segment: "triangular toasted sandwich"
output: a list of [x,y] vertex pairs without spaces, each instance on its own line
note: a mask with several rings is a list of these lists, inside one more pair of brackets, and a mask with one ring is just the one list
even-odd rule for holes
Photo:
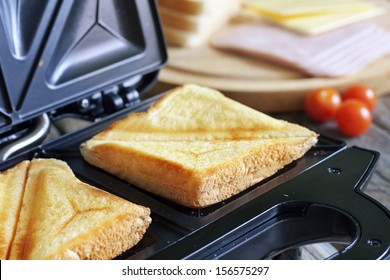
[[135,113],[113,124],[107,129],[81,145],[82,155],[88,162],[146,190],[183,205],[193,208],[200,208],[219,202],[236,194],[273,174],[286,165],[305,154],[317,141],[317,134],[301,126],[273,118],[228,98],[216,90],[195,85],[185,85],[172,90],[150,108],[147,112]]
[[[26,161],[0,175],[1,193],[4,187],[23,189],[14,195],[14,200],[9,202],[11,210],[1,209],[9,216],[13,216],[14,230],[7,231],[7,235],[13,235],[7,241],[7,255],[2,254],[2,259],[112,259],[133,246],[142,238],[151,221],[149,209],[135,204],[79,181],[65,162],[53,159],[35,159],[30,162]],[[12,175],[17,173],[23,175],[17,179]],[[4,193],[9,192],[5,189]]]

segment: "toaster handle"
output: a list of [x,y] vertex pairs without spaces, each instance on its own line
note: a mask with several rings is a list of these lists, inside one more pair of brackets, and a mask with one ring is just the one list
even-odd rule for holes
[[[225,259],[236,258],[272,258],[288,249],[293,249],[305,244],[321,242],[340,242],[348,244],[346,248],[332,255],[328,259],[383,259],[389,257],[390,233],[390,211],[362,192],[373,172],[379,157],[379,153],[355,147],[344,150],[318,164],[310,169],[244,205],[232,214],[229,220],[221,223],[227,224],[237,220],[237,225],[251,219],[254,225],[249,231],[244,230],[242,226],[231,232],[235,237],[233,243],[238,244],[223,252],[219,251],[216,257]],[[268,222],[264,223],[266,213],[270,213]],[[245,215],[256,212],[260,214],[254,216]]]
[[[323,215],[320,220],[334,214],[338,218],[328,224],[333,228],[328,229],[330,234],[328,241],[332,241],[332,237],[346,237],[347,247],[332,255],[328,259],[382,259],[388,257],[390,252],[390,210],[364,193],[363,190],[373,172],[379,157],[379,153],[357,147],[353,147],[344,150],[324,161],[279,187],[272,196],[286,194],[285,204],[295,201],[304,201],[310,204],[305,215],[310,219],[310,210],[322,207],[335,210],[329,210],[329,216]],[[305,229],[315,231],[314,227],[309,226]]]
[[331,206],[349,216],[351,220],[356,225],[356,233],[351,243],[344,249],[329,257],[331,259],[381,259],[389,257],[390,249],[390,211],[385,207],[364,193],[363,192],[379,158],[379,153],[372,151],[363,149],[356,147],[352,147],[341,152],[323,163],[320,172],[327,173],[324,177],[321,184],[323,189],[330,188],[317,196],[316,202]]

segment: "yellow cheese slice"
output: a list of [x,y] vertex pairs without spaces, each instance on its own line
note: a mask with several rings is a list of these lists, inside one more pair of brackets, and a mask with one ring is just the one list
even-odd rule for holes
[[314,35],[347,25],[356,22],[377,16],[383,13],[385,11],[380,8],[370,10],[358,12],[351,12],[337,13],[323,14],[312,16],[301,17],[284,20],[278,20],[269,19],[272,21],[282,26],[304,34],[310,35]]
[[372,2],[365,0],[315,0],[317,1],[309,0],[244,0],[244,6],[255,9],[261,13],[277,18],[280,17],[292,17],[309,15],[335,12],[344,10],[345,11],[358,11],[370,9],[373,5]]
[[[274,23],[289,29],[308,35],[314,35],[347,25],[356,22],[374,17],[385,13],[385,8],[374,3],[360,0],[341,0],[337,1],[331,0],[326,1],[288,0],[265,1],[253,0],[247,0],[245,8],[253,14],[257,14]],[[310,3],[306,7],[303,3]],[[296,6],[293,5],[295,2]]]

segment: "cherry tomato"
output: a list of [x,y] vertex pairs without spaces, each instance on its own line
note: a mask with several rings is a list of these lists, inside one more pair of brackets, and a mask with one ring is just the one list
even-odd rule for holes
[[320,88],[312,91],[305,97],[304,107],[308,117],[316,121],[322,122],[328,120],[333,119],[337,111],[341,104],[341,96],[338,91],[331,88]]
[[343,95],[343,100],[352,99],[358,99],[364,102],[370,111],[372,112],[376,105],[377,101],[377,97],[374,91],[370,88],[364,85],[355,85],[346,89],[346,90]]
[[341,131],[345,134],[349,136],[355,136],[360,135],[366,132],[369,128],[371,124],[372,120],[372,116],[371,112],[363,102],[359,100],[355,99],[349,99],[344,101],[338,110],[336,114],[336,121]]

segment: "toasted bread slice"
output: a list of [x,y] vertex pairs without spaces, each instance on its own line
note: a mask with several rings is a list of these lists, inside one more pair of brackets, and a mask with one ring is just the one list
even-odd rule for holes
[[273,118],[223,96],[220,92],[207,88],[194,85],[184,85],[173,90],[157,102],[145,113],[135,113],[115,123],[107,129],[81,145],[81,153],[88,162],[140,187],[180,204],[194,208],[204,207],[226,199],[271,175],[294,160],[300,157],[317,142],[317,134],[303,127]]
[[12,242],[16,231],[16,227],[18,219],[24,191],[25,182],[27,174],[29,163],[28,161],[23,161],[13,168],[0,174],[0,215],[1,219],[0,228],[0,260],[4,260],[8,258]]
[[149,209],[132,203],[79,181],[65,162],[53,159],[35,159],[30,163],[20,215],[16,230],[16,234],[12,244],[9,259],[110,259],[115,257],[136,244],[142,237],[150,223]]

